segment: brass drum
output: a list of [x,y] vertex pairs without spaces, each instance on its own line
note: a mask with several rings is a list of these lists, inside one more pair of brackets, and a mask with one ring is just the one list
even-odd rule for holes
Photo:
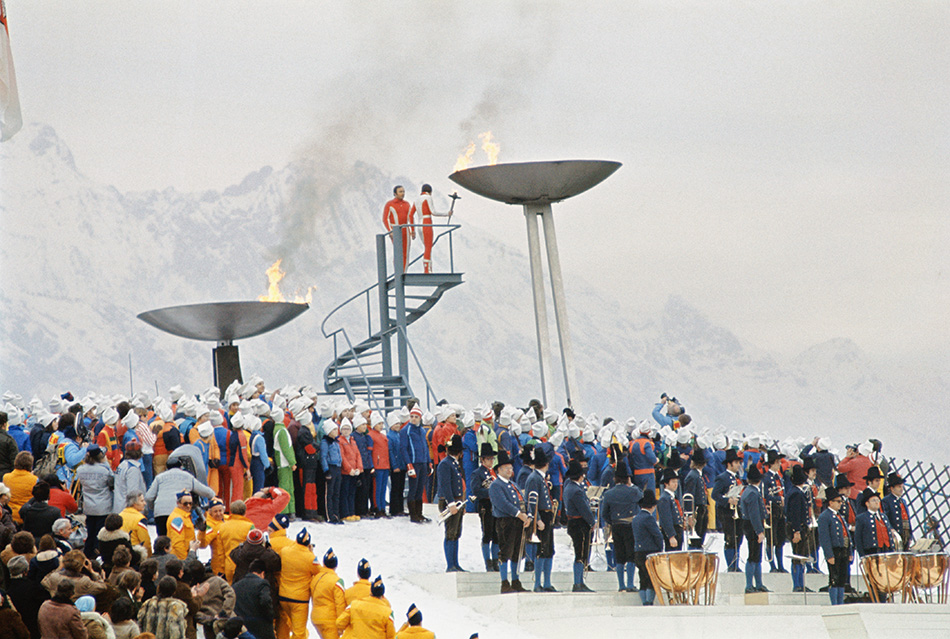
[[913,556],[912,585],[914,589],[914,598],[917,602],[934,601],[934,589],[936,589],[936,603],[946,604],[950,587],[950,557],[946,554],[921,554]]
[[[646,563],[647,569],[654,587],[660,594],[661,605],[666,605],[665,594],[671,604],[696,604],[699,600],[699,591],[716,575],[709,570],[710,564],[707,553],[700,551],[678,551],[680,552],[657,553],[648,557]],[[712,565],[715,571],[718,567],[718,562],[714,561]]]
[[862,572],[873,602],[877,602],[886,599],[895,593],[902,592],[904,602],[909,599],[909,590],[914,572],[914,556],[910,553],[886,553],[865,556],[861,562]]

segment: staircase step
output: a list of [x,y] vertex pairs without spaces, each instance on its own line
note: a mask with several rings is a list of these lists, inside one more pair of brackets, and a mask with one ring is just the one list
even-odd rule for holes
[[366,385],[366,382],[375,387],[380,386],[395,388],[396,387],[405,386],[405,382],[401,376],[367,376],[366,381],[361,377],[353,377],[349,378],[352,385]]

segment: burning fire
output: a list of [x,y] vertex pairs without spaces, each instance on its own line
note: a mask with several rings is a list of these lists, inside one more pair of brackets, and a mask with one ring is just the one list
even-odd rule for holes
[[[280,290],[279,284],[286,274],[280,267],[282,259],[278,259],[265,271],[268,279],[268,293],[258,297],[258,301],[267,302],[284,302],[288,301],[284,296]],[[312,293],[315,286],[309,286],[306,293],[303,297],[300,293],[295,293],[293,302],[310,304],[312,301]]]
[[[477,136],[481,142],[481,148],[487,155],[489,165],[497,164],[500,146],[493,138],[491,131],[487,131]],[[476,149],[476,143],[470,142],[463,153],[459,156],[454,167],[454,171],[459,171],[467,169],[472,163]]]

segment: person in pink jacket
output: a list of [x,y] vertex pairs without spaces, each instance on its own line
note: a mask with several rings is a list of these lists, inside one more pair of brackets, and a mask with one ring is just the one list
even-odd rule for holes
[[355,516],[355,500],[357,479],[364,469],[359,449],[352,436],[353,426],[349,419],[344,418],[340,426],[340,435],[338,439],[342,460],[342,481],[340,505],[341,516],[344,521],[358,521],[359,517]]

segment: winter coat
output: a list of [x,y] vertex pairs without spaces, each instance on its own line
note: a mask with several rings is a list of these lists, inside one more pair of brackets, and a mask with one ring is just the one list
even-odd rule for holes
[[392,618],[392,610],[388,603],[379,598],[370,597],[370,598],[357,600],[337,618],[337,628],[342,634],[342,639],[395,639],[395,629]]
[[197,623],[208,624],[213,622],[221,612],[226,613],[227,617],[231,617],[234,609],[235,599],[235,593],[231,586],[223,579],[217,576],[211,576],[196,588],[199,592],[204,591],[201,595],[201,605],[195,617]]
[[359,448],[352,436],[346,437],[340,435],[337,440],[340,450],[342,458],[341,472],[345,475],[349,475],[354,471],[362,473],[363,469],[362,459],[360,453]]
[[331,466],[342,467],[342,456],[340,444],[337,440],[325,435],[320,442],[320,451],[321,465],[324,472],[328,474]]
[[183,491],[192,491],[202,497],[211,498],[216,496],[213,490],[196,479],[188,472],[179,468],[171,468],[157,475],[146,493],[146,501],[149,507],[153,508],[155,517],[168,516],[175,509],[177,502],[177,494]]
[[242,618],[249,631],[258,639],[273,639],[274,635],[273,621],[278,610],[274,607],[269,583],[255,574],[251,573],[235,583],[233,588],[235,595],[234,614]]
[[37,541],[43,536],[47,534],[52,534],[52,526],[55,521],[61,517],[60,509],[50,505],[46,502],[38,502],[32,498],[30,500],[20,508],[20,516],[23,523],[23,530],[30,532]]
[[400,431],[395,431],[391,429],[386,434],[389,444],[390,466],[390,470],[405,470],[407,465],[407,460],[401,439]]
[[290,501],[291,497],[290,493],[278,487],[266,487],[261,490],[267,495],[263,497],[251,497],[245,501],[246,507],[246,518],[253,522],[256,528],[266,532],[269,525],[276,515],[283,511]]
[[19,451],[17,443],[12,436],[8,433],[6,429],[0,429],[0,476],[13,471],[14,467],[14,460]]
[[59,568],[60,564],[60,552],[55,549],[40,552],[30,560],[28,578],[39,584],[46,576]]
[[138,625],[135,620],[130,619],[124,622],[112,625],[113,630],[115,635],[115,639],[134,639],[141,633]]
[[389,470],[391,466],[390,462],[389,443],[388,437],[383,433],[372,428],[369,433],[373,441],[372,464],[373,468],[379,470]]
[[435,634],[432,632],[420,626],[406,626],[396,634],[396,639],[435,639]]
[[66,580],[72,581],[74,585],[74,600],[84,595],[88,595],[97,596],[108,591],[110,587],[107,582],[91,577],[84,573],[80,574],[64,568],[60,568],[44,577],[41,583],[48,590],[51,595],[54,595],[60,582]]
[[190,550],[190,543],[196,540],[194,524],[190,513],[184,511],[176,507],[169,515],[167,521],[167,529],[166,533],[171,541],[171,553],[183,561],[186,559]]
[[222,523],[218,532],[218,539],[220,540],[222,552],[225,558],[225,577],[231,583],[234,572],[235,565],[230,556],[231,552],[243,543],[246,539],[248,534],[254,527],[254,523],[249,520],[245,516],[233,514]]
[[296,543],[283,549],[280,554],[281,568],[279,583],[279,599],[295,602],[309,602],[311,591],[311,579],[317,572],[320,566],[314,563],[314,553],[306,546]]
[[10,489],[11,493],[9,504],[12,513],[13,519],[17,524],[23,524],[19,514],[20,508],[32,498],[32,489],[38,479],[32,472],[17,469],[3,475],[2,483]]
[[147,517],[132,506],[124,509],[119,513],[123,520],[122,530],[128,533],[130,542],[133,547],[144,547],[146,555],[146,557],[151,556],[152,548],[152,544],[147,525]]
[[186,632],[186,619],[187,607],[184,602],[173,597],[168,597],[161,599],[154,597],[144,602],[138,614],[137,621],[141,631],[154,634],[156,639],[184,639]]
[[39,625],[41,639],[88,639],[87,631],[77,608],[72,603],[59,600],[52,600],[42,603],[39,612]]
[[61,517],[66,517],[66,515],[76,513],[78,509],[78,504],[70,493],[63,489],[51,487],[50,494],[49,505],[56,507],[60,512]]
[[374,444],[372,436],[368,432],[364,433],[354,432],[352,436],[358,448],[360,453],[363,471],[369,470],[374,468],[373,461],[373,456]]
[[[371,590],[371,585],[369,579],[359,579],[353,583],[351,587],[345,590],[344,594],[346,605],[350,606],[354,601],[362,599],[368,599],[372,597]],[[389,606],[389,602],[384,596],[379,599]]]
[[113,554],[119,546],[125,546],[131,551],[132,557],[132,566],[138,566],[139,562],[139,555],[134,550],[128,533],[121,529],[109,531],[102,527],[99,532],[97,538],[98,543],[97,545],[99,554],[102,560],[102,564],[107,573],[111,570]]
[[275,601],[278,590],[278,575],[281,571],[281,559],[279,554],[272,548],[264,543],[260,544],[252,544],[245,542],[230,552],[230,557],[235,566],[232,583],[239,581],[247,575],[250,564],[256,559],[264,561],[266,568],[267,581],[271,586]]
[[108,464],[101,462],[94,464],[82,464],[77,467],[75,474],[83,489],[83,510],[86,515],[101,516],[107,515],[113,512],[113,493],[114,475]]
[[115,634],[110,623],[98,613],[94,612],[81,612],[80,615],[87,631],[88,639],[115,639]]
[[30,630],[25,623],[20,613],[12,608],[0,609],[0,629],[3,629],[0,634],[5,639],[31,639]]
[[38,623],[38,616],[41,605],[50,598],[49,592],[37,581],[24,577],[11,578],[8,583],[8,595],[30,631],[31,636],[39,636]]
[[310,592],[312,596],[313,606],[311,614],[311,622],[318,627],[322,625],[335,624],[344,610],[346,606],[343,582],[334,570],[321,565],[319,565],[310,585]]
[[115,481],[113,499],[113,512],[120,513],[126,506],[126,499],[129,494],[136,491],[140,492],[144,494],[147,489],[141,469],[140,460],[129,460],[127,459],[121,462],[115,474]]

